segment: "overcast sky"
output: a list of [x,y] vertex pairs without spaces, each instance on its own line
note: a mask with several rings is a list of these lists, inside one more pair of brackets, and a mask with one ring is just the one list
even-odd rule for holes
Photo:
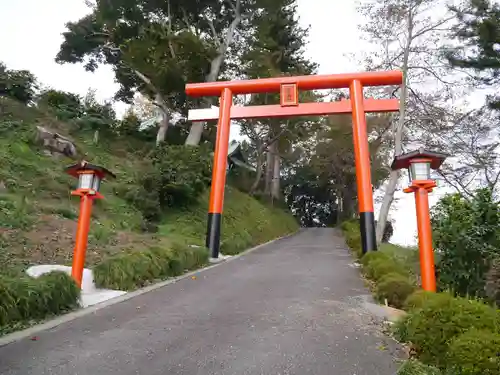
[[[0,59],[11,69],[27,69],[34,73],[43,84],[56,89],[68,91],[84,95],[90,87],[97,90],[97,97],[102,100],[111,99],[117,89],[111,69],[102,66],[96,73],[87,73],[80,65],[58,65],[53,60],[59,49],[65,22],[75,21],[89,12],[83,0],[0,0]],[[351,0],[298,0],[301,22],[305,25],[311,25],[307,54],[311,59],[320,64],[319,73],[325,74],[357,71],[361,69],[346,56],[363,48],[358,29],[359,18],[356,12],[355,2]],[[396,233],[391,241],[402,244],[414,244],[416,231],[415,210],[413,196],[398,191],[398,201],[392,211],[391,216],[395,221]],[[437,200],[439,191],[431,195],[431,204]],[[116,109],[122,113],[125,106],[118,104]]]

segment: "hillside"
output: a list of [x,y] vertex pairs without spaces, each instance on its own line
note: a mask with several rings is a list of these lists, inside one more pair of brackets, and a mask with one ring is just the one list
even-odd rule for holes
[[[86,267],[90,268],[115,254],[161,247],[168,247],[175,243],[191,245],[204,245],[208,200],[208,191],[203,192],[194,203],[182,208],[171,208],[163,211],[154,233],[146,232],[143,216],[139,210],[127,200],[125,192],[135,183],[137,176],[146,167],[148,150],[129,141],[123,141],[118,137],[101,139],[94,145],[92,132],[77,129],[74,124],[59,122],[46,112],[0,97],[0,261],[3,266],[1,273],[16,275],[31,264],[71,264],[78,209],[78,199],[69,195],[76,181],[63,173],[64,167],[76,161],[66,157],[50,155],[36,142],[37,132],[36,127],[41,126],[71,139],[79,152],[76,160],[83,158],[88,161],[106,167],[117,175],[117,180],[103,182],[101,190],[105,198],[95,203],[90,233]],[[253,198],[229,186],[226,191],[222,233],[222,253],[232,254],[249,247],[289,233],[297,229],[296,221],[290,214],[280,209],[265,206]]]

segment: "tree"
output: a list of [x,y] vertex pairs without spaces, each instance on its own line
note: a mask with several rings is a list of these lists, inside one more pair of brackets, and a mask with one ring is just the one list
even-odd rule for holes
[[448,126],[430,134],[436,148],[451,155],[439,172],[445,182],[467,199],[471,199],[478,188],[486,188],[493,194],[497,194],[500,181],[500,157],[499,153],[500,143],[498,137],[498,116],[487,105],[478,109],[458,111],[456,109],[449,115],[451,119]]
[[37,106],[54,112],[57,118],[61,120],[66,120],[78,118],[82,115],[84,110],[81,99],[78,95],[72,93],[51,89],[47,89],[40,93],[36,99]]
[[[457,47],[452,47],[448,50],[446,55],[451,65],[457,67],[472,70],[475,74],[474,78],[476,83],[488,87],[494,86],[497,87],[500,83],[500,49],[497,47],[500,42],[500,4],[487,0],[468,0],[465,8],[451,7],[458,20],[458,24],[452,29],[452,36],[458,39],[462,43]],[[492,109],[500,110],[500,97],[496,95],[489,97],[489,103]]]
[[158,130],[157,144],[165,139],[172,112],[186,113],[188,101],[184,93],[184,86],[186,82],[203,80],[207,77],[218,77],[235,29],[240,20],[240,0],[236,0],[236,5],[230,1],[218,0],[208,0],[192,2],[177,0],[108,0],[96,2],[89,15],[76,22],[67,23],[68,31],[63,34],[64,40],[55,61],[62,63],[84,63],[87,70],[94,71],[100,63],[112,65],[120,88],[115,97],[129,103],[137,92],[149,97],[162,113],[162,120]]
[[[321,123],[321,127],[302,149],[301,153],[295,161],[295,165],[288,172],[285,179],[285,194],[287,203],[304,226],[330,226],[353,218],[356,214],[357,191],[351,120],[350,116],[344,115],[324,117]],[[384,134],[383,130],[386,125],[386,121],[380,121],[385,116],[368,116],[367,123],[369,133],[379,135],[372,138],[370,144],[372,159],[372,181],[375,188],[379,186],[387,176],[387,170],[383,166],[384,159],[380,157],[377,151]],[[389,231],[385,234],[390,236]]]
[[[359,10],[365,17],[366,22],[360,27],[375,48],[367,52],[365,60],[368,70],[397,69],[403,71],[403,82],[399,93],[400,105],[399,116],[395,116],[392,121],[392,142],[387,145],[394,148],[394,157],[403,153],[405,144],[411,144],[415,147],[422,143],[423,133],[428,133],[430,128],[436,127],[436,121],[442,121],[442,117],[434,117],[441,112],[436,102],[441,103],[451,99],[458,94],[457,77],[453,78],[447,64],[442,56],[443,44],[453,23],[454,15],[446,6],[446,0],[365,0]],[[400,176],[399,171],[393,171],[390,175],[385,190],[376,228],[377,242],[381,242],[384,229]],[[432,86],[433,94],[429,95],[428,86]]]
[[35,76],[30,72],[26,70],[9,70],[4,64],[0,62],[0,97],[9,97],[26,104],[31,103],[35,96],[35,93],[38,87]]
[[[356,174],[352,136],[351,116],[345,115],[339,116],[330,116],[325,119],[325,126],[316,134],[316,141],[310,161],[315,167],[316,173],[329,182],[333,188],[339,201],[340,221],[351,219],[356,212],[357,195]],[[371,178],[374,189],[378,187],[387,178],[388,172],[384,165],[384,155],[378,152],[381,143],[385,135],[386,121],[386,116],[367,116],[367,122],[368,132],[376,136],[371,137],[369,146],[371,154]]]
[[490,268],[493,260],[500,256],[500,211],[499,206],[488,189],[482,189],[475,192],[472,200],[467,200],[457,194],[448,196],[440,200],[437,205],[433,208],[432,217],[433,237],[436,250],[439,255],[439,275],[441,287],[450,289],[463,296],[470,295],[483,297],[485,293],[486,275]]
[[[315,70],[317,65],[308,60],[304,55],[308,30],[300,27],[297,17],[297,6],[295,0],[256,0],[253,12],[254,16],[251,21],[253,29],[249,35],[245,50],[242,56],[241,72],[244,77],[251,79],[290,75],[312,74]],[[258,189],[264,175],[264,193],[277,200],[281,194],[280,178],[283,161],[293,153],[294,145],[307,137],[315,127],[318,119],[297,118],[285,119],[247,120],[241,122],[242,133],[248,137],[254,146],[257,173],[252,188],[252,193]],[[266,105],[279,103],[279,94],[262,94],[250,96],[246,103],[252,105]],[[299,95],[302,101],[317,100],[314,94],[306,92]]]
[[328,182],[320,178],[314,169],[309,165],[305,165],[294,169],[293,174],[287,178],[286,182],[285,196],[285,200],[294,215],[299,221],[302,227],[330,226],[337,224],[339,211],[338,200],[334,192]]
[[[232,11],[233,11],[233,16],[226,28],[216,28],[214,20],[218,20],[218,15],[221,14],[217,9],[213,11],[212,15],[208,20],[215,46],[216,52],[210,63],[210,68],[207,75],[205,73],[205,81],[208,82],[216,81],[221,73],[224,67],[226,68],[232,63],[233,67],[238,65],[237,51],[242,49],[240,39],[240,46],[231,50],[231,46],[237,38],[237,32],[239,27],[243,20],[243,14],[248,13],[249,8],[251,10],[255,0],[236,0],[233,5],[232,0],[228,0]],[[194,122],[191,126],[189,134],[186,140],[186,145],[199,145],[206,123],[204,122]],[[211,98],[203,98],[202,103],[207,107],[213,104]],[[233,56],[229,56],[232,62],[224,65],[228,53],[232,53]]]

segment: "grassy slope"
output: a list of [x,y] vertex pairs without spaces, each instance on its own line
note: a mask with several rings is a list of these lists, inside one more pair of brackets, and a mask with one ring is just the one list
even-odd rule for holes
[[[105,166],[117,174],[118,180],[103,182],[102,189],[105,199],[97,202],[94,209],[87,256],[87,266],[92,266],[107,256],[128,249],[141,249],[167,244],[172,241],[203,245],[206,225],[206,210],[208,206],[208,194],[201,195],[198,205],[183,211],[171,211],[166,214],[157,234],[140,233],[139,228],[142,220],[139,212],[117,194],[118,185],[131,179],[136,171],[141,171],[141,157],[130,152],[130,145],[114,141],[111,146],[104,143],[93,145],[90,136],[76,133],[66,124],[59,123],[48,115],[37,110],[0,97],[0,262],[3,266],[1,273],[16,273],[32,264],[49,263],[71,264],[78,209],[78,200],[68,194],[76,182],[62,172],[64,167],[73,162],[68,159],[45,155],[42,149],[34,143],[36,125],[50,128],[73,139],[80,154],[87,160]],[[254,199],[232,188],[227,188],[222,233],[222,250],[229,253],[275,238],[295,230],[297,226],[293,218],[282,210],[266,207]]]

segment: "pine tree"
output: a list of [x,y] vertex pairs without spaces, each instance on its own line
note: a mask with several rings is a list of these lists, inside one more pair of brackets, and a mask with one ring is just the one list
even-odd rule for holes
[[[469,0],[468,6],[464,9],[452,8],[456,15],[459,22],[454,29],[454,36],[460,40],[463,44],[458,48],[451,51],[447,56],[450,63],[453,66],[469,69],[475,71],[477,81],[481,84],[488,86],[496,86],[500,84],[500,50],[498,47],[500,43],[500,5],[487,0]],[[490,98],[490,104],[493,109],[500,110],[500,95]]]
[[[253,30],[243,55],[242,74],[247,78],[251,79],[310,74],[316,70],[316,65],[308,60],[305,56],[305,47],[308,30],[300,26],[297,14],[297,5],[295,0],[256,0],[252,19]],[[314,122],[309,119],[293,118],[288,120],[276,119],[267,119],[263,121],[250,120],[242,122],[243,133],[249,137],[255,145],[258,173],[252,190],[254,191],[259,187],[265,165],[265,177],[264,192],[277,199],[280,194],[280,175],[283,157],[290,153],[295,143],[306,135]],[[252,96],[248,104],[255,105],[279,104],[279,94],[262,94]],[[301,100],[308,96],[311,102],[311,93],[301,93]]]

